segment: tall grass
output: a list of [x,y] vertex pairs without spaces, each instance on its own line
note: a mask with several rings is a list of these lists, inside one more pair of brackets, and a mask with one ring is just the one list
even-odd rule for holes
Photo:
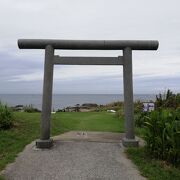
[[165,94],[161,94],[161,93],[157,95],[156,94],[156,98],[155,105],[156,109],[163,108],[178,109],[176,108],[180,107],[180,93],[174,94],[176,93],[174,93],[170,90],[169,89],[165,92],[163,93]]
[[161,110],[157,111],[154,111],[149,114],[149,116],[146,116],[145,119],[144,125],[146,130],[145,131],[145,136],[144,138],[146,142],[146,148],[148,153],[152,155],[152,157],[164,160],[171,163],[175,165],[180,165],[180,114],[180,110],[173,111],[167,110]]
[[10,128],[13,124],[13,114],[11,110],[8,106],[3,104],[0,102],[0,129],[6,129]]

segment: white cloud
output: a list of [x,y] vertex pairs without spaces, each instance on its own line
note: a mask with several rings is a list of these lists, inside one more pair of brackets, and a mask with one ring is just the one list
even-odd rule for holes
[[[54,80],[60,80],[64,81],[73,80],[79,80],[77,79],[85,80],[89,78],[95,79],[93,78],[97,77],[108,77],[108,76],[112,77],[117,76],[122,77],[122,67],[118,66],[119,67],[112,67],[94,66],[63,66],[60,68],[55,68],[54,75]],[[36,72],[24,74],[13,76],[8,80],[11,81],[38,81],[43,79],[43,71],[36,71]]]
[[[98,78],[108,78],[106,77],[112,78],[116,77],[117,78],[122,78],[123,76],[123,70],[122,66],[59,66],[61,67],[55,66],[54,71],[54,80],[68,81],[69,80],[84,80]],[[170,63],[168,58],[164,58],[158,60],[162,62],[157,67],[155,63],[158,59],[153,60],[147,59],[145,60],[139,59],[139,62],[134,63],[133,72],[134,78],[142,79],[158,77],[163,77],[161,78],[170,77],[176,77],[180,75],[180,66],[179,59],[175,57],[173,58],[172,58]],[[41,70],[37,70],[33,72],[29,73],[13,76],[8,80],[11,81],[36,81],[43,80],[43,69]]]

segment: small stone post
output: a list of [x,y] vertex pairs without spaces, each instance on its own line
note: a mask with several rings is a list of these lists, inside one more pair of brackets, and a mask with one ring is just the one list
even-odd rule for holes
[[135,140],[134,127],[134,112],[133,93],[133,89],[132,70],[132,49],[129,47],[127,47],[123,49],[123,64],[124,62],[123,69],[123,73],[124,91],[124,102],[125,120],[125,129],[126,133],[124,138],[123,141],[123,145],[126,146],[138,146],[138,142],[139,141]]
[[41,135],[40,140],[37,140],[36,142],[36,146],[39,148],[50,148],[53,144],[52,138],[51,140],[50,137],[50,125],[51,113],[52,99],[52,95],[53,77],[53,67],[54,49],[51,45],[47,45],[45,49],[45,57],[44,70],[44,74],[43,93],[42,105],[41,124]]

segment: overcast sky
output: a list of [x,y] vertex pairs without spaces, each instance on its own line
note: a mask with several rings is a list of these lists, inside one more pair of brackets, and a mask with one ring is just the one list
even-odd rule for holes
[[[169,88],[176,92],[180,92],[180,1],[178,0],[88,0],[0,0],[0,93],[42,93],[42,86],[44,59],[44,50],[32,50],[18,49],[17,40],[21,38],[68,39],[109,40],[157,40],[160,42],[158,51],[133,51],[133,84],[135,93],[159,93]],[[123,93],[122,70],[122,66],[55,66],[54,77],[54,93],[113,93]],[[55,54],[73,56],[116,56],[123,55],[121,51],[67,51],[56,50]]]

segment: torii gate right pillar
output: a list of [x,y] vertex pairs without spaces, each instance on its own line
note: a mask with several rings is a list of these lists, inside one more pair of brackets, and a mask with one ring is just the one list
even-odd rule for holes
[[132,69],[132,49],[129,47],[127,47],[123,49],[123,74],[124,92],[124,103],[125,121],[125,131],[126,133],[124,138],[123,139],[123,145],[126,146],[138,146],[138,142],[135,138],[134,127],[134,112],[133,93],[133,88]]

